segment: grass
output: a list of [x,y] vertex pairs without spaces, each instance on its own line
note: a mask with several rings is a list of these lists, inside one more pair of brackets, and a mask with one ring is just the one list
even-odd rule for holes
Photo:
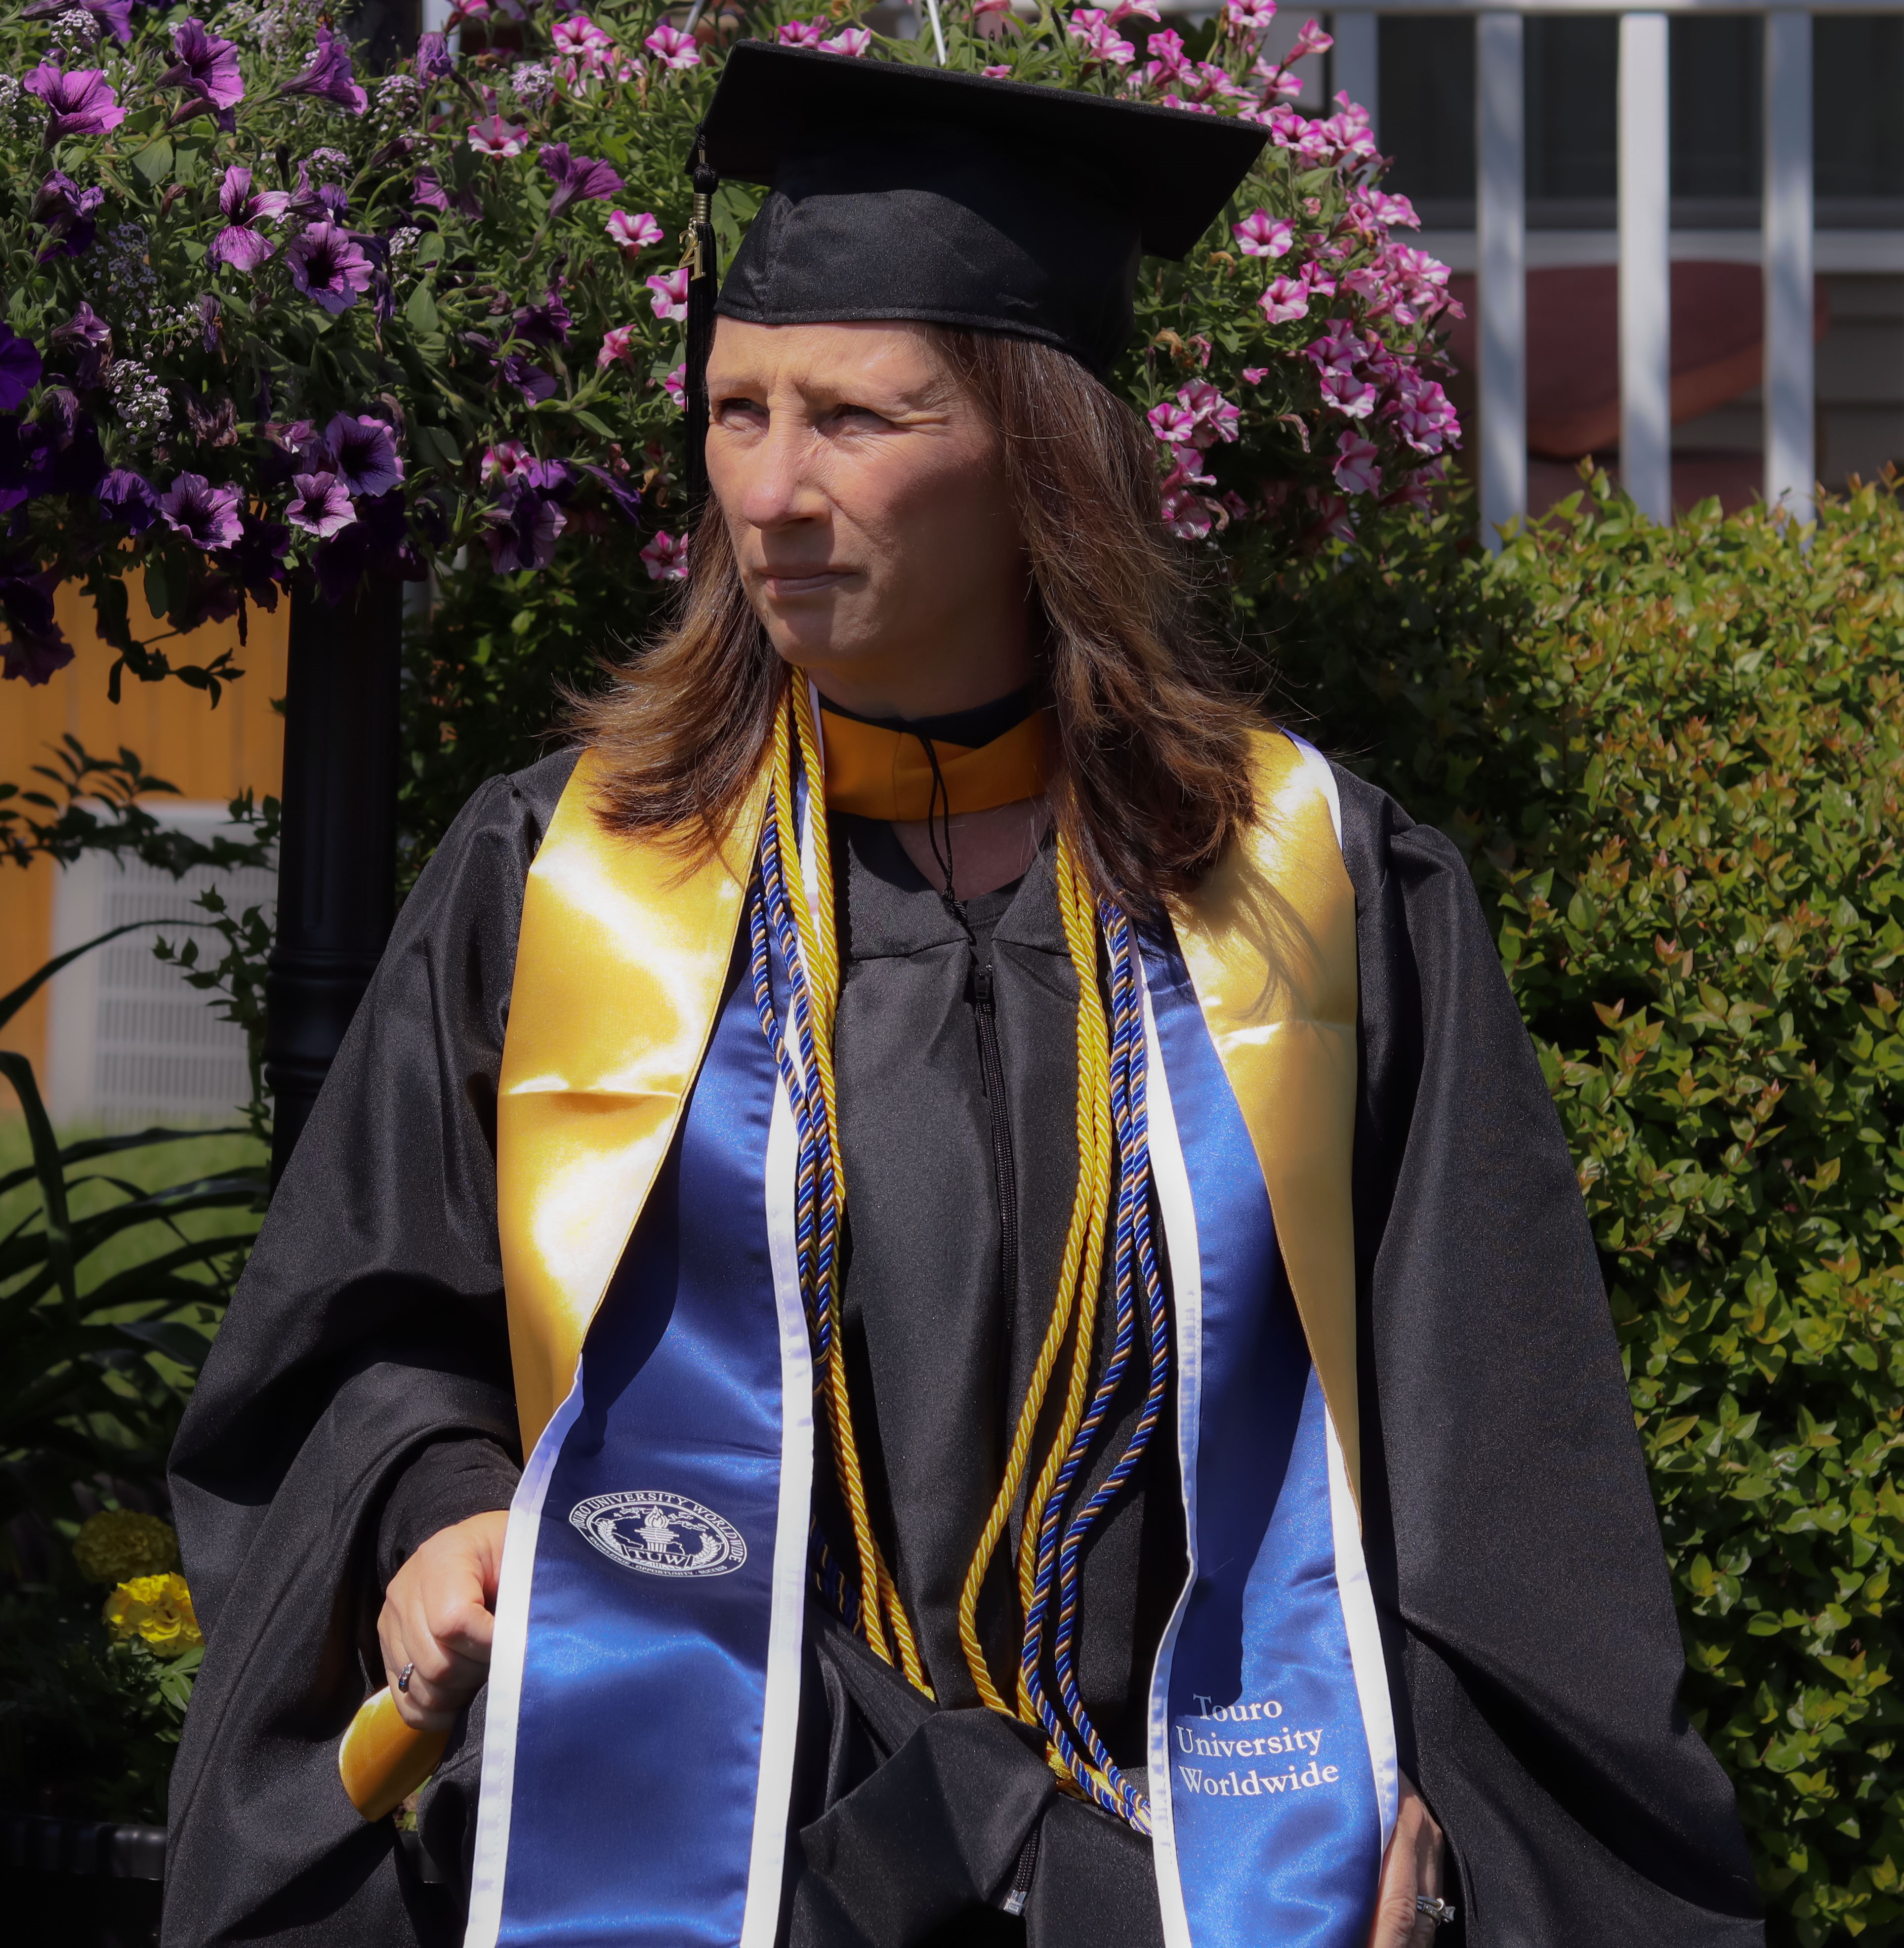
[[[76,1218],[107,1208],[122,1198],[110,1179],[144,1192],[247,1168],[262,1168],[269,1160],[266,1148],[248,1135],[207,1133],[101,1158],[78,1166],[68,1185],[71,1208]],[[82,1291],[88,1291],[182,1238],[255,1233],[262,1216],[221,1210],[185,1214],[172,1221],[147,1224],[118,1233],[80,1262],[77,1268]],[[31,1150],[25,1123],[17,1115],[0,1117],[0,1177],[30,1164]],[[30,1183],[0,1196],[0,1237],[6,1236],[22,1219],[38,1211],[42,1200],[37,1184]],[[57,1133],[62,1144],[100,1133],[92,1128],[72,1128]]]

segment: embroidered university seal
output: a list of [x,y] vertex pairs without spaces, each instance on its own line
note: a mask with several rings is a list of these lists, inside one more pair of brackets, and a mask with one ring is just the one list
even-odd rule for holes
[[706,1506],[682,1496],[663,1490],[630,1490],[592,1497],[576,1505],[569,1521],[595,1547],[617,1562],[643,1573],[668,1577],[706,1577],[729,1573],[744,1564],[747,1552],[743,1537],[730,1523]]

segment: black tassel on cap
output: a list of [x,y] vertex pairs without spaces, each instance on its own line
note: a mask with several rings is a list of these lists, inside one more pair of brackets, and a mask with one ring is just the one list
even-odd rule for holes
[[718,281],[716,244],[711,219],[711,199],[720,179],[706,160],[704,143],[697,135],[691,161],[694,194],[690,231],[689,277],[687,294],[685,395],[686,404],[686,450],[685,484],[690,517],[697,513],[707,492],[704,445],[710,419],[706,377],[714,329]]

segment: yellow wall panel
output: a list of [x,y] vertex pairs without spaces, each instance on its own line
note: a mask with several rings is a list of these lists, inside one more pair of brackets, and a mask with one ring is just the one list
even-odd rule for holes
[[[250,613],[247,646],[238,648],[235,623],[211,625],[163,645],[176,662],[209,662],[228,646],[246,674],[224,687],[219,703],[173,679],[150,684],[126,678],[119,705],[108,699],[106,680],[116,653],[99,641],[92,627],[92,606],[77,588],[67,587],[57,597],[57,619],[76,651],[75,660],[42,687],[0,679],[0,780],[28,787],[33,765],[54,762],[49,748],[70,734],[95,755],[115,755],[123,745],[135,752],[148,773],[165,780],[188,799],[227,801],[248,787],[262,796],[280,789],[283,730],[276,706],[284,691],[289,600],[281,596],[276,614]],[[50,955],[54,869],[42,861],[28,870],[0,862],[0,994],[10,991]],[[43,991],[0,1033],[0,1047],[20,1050],[43,1066],[47,1002]],[[133,632],[148,642],[160,634],[135,581],[129,592]],[[0,1115],[14,1112],[10,1090],[0,1090]]]

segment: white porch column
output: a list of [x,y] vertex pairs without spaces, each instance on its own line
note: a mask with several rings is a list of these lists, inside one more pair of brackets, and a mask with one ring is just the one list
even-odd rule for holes
[[1663,524],[1671,519],[1669,172],[1667,17],[1661,13],[1634,13],[1620,17],[1619,79],[1619,312],[1621,474],[1623,485],[1643,513]]
[[1522,17],[1516,13],[1482,13],[1476,21],[1480,516],[1483,535],[1489,548],[1499,548],[1498,529],[1512,517],[1525,514],[1527,503],[1524,36]]
[[1331,29],[1334,38],[1334,88],[1368,110],[1371,132],[1379,143],[1379,16],[1370,11],[1337,11],[1332,16]]
[[1763,190],[1765,495],[1769,504],[1784,505],[1802,522],[1813,519],[1815,481],[1812,222],[1813,212],[1812,23],[1808,12],[1780,11],[1767,14],[1765,23],[1765,174]]

